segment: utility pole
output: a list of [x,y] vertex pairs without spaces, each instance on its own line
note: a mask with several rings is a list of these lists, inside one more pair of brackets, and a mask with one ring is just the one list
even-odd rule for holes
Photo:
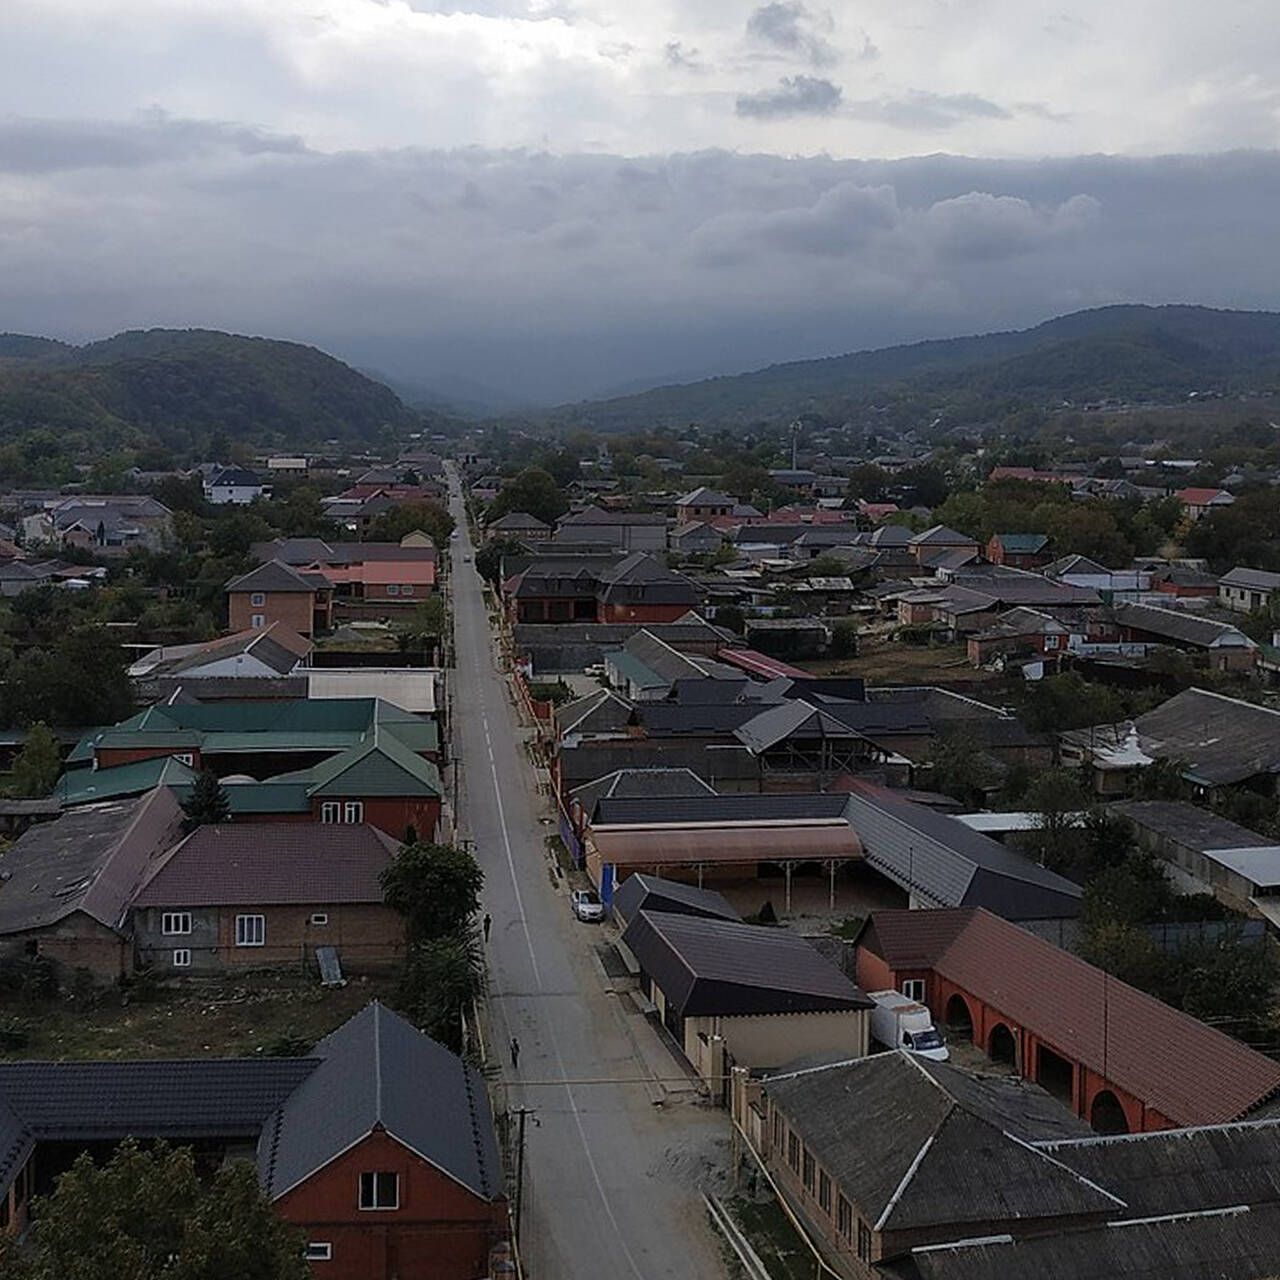
[[512,1113],[518,1117],[513,1219],[514,1234],[518,1244],[521,1229],[527,1118],[533,1115],[535,1126],[538,1122],[533,1108],[521,1107]]

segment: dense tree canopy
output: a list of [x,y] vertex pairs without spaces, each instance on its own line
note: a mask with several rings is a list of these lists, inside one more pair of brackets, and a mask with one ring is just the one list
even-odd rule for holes
[[380,874],[385,901],[405,918],[411,946],[462,932],[478,905],[484,875],[469,850],[453,845],[415,843],[404,845],[394,861]]
[[505,483],[487,510],[486,518],[491,522],[511,512],[523,512],[533,516],[549,525],[553,525],[569,508],[569,500],[552,475],[539,467],[529,467]]

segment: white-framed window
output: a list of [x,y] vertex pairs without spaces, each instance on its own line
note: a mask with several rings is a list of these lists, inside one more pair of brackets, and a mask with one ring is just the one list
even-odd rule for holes
[[265,606],[266,597],[264,592],[252,592],[250,602],[252,607],[261,607]]
[[364,1210],[393,1210],[399,1208],[399,1176],[397,1172],[361,1172],[359,1188],[359,1209]]
[[324,1261],[331,1260],[333,1256],[332,1244],[328,1242],[320,1242],[312,1241],[307,1244],[304,1251],[304,1258],[308,1261]]
[[324,823],[337,823],[341,821],[341,803],[336,801],[326,801],[322,803],[320,813],[320,820]]
[[190,752],[179,752],[174,754],[173,758],[179,762],[191,768],[194,764],[194,753]]
[[349,801],[344,804],[343,811],[343,822],[348,823],[362,823],[364,819],[363,801]]
[[190,967],[191,963],[191,950],[184,948],[179,949],[174,949],[172,953],[172,966],[175,968],[181,968]]
[[396,596],[400,595],[401,591],[400,585],[395,583],[389,583],[386,587],[386,594],[389,596]]
[[265,625],[265,615],[258,613],[251,614],[251,629],[263,629]]
[[902,994],[910,999],[923,1004],[925,997],[925,981],[921,979],[907,979],[902,984]]
[[414,586],[411,584],[402,584],[400,590],[401,596],[414,596]]
[[192,930],[192,921],[190,912],[164,912],[161,919],[162,933],[166,935],[181,935],[190,934]]
[[258,914],[236,915],[236,947],[263,946],[265,941],[265,916]]
[[1059,647],[1059,636],[1055,634],[1045,635],[1045,646],[1046,650],[1057,650]]
[[328,914],[324,912],[319,912],[311,914],[309,922],[311,926],[324,926],[328,924],[329,920]]

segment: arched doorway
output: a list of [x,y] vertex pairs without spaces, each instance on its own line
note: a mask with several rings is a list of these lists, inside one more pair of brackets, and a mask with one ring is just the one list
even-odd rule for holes
[[1017,1067],[1017,1046],[1015,1038],[1010,1029],[1003,1023],[996,1023],[990,1034],[988,1044],[988,1055],[994,1062],[1003,1063],[1015,1068]]
[[973,1020],[967,1003],[962,996],[956,994],[951,997],[947,1004],[945,1017],[949,1039],[955,1040],[972,1041],[973,1035]]
[[1095,1132],[1106,1135],[1117,1134],[1125,1134],[1129,1132],[1128,1120],[1118,1098],[1109,1090],[1101,1090],[1093,1099],[1090,1114],[1090,1123]]

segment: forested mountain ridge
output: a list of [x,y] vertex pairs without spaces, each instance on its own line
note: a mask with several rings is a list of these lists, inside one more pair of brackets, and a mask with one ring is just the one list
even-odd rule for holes
[[421,420],[390,389],[315,348],[295,343],[202,330],[130,331],[80,347],[18,334],[0,334],[0,440],[42,429],[91,435],[98,446],[119,447],[151,439],[176,448],[187,448],[216,433],[258,444],[306,445],[333,438],[345,441],[374,440],[385,426],[398,430]]
[[924,342],[770,366],[748,373],[659,388],[611,400],[562,406],[550,415],[553,421],[616,430],[701,423],[728,425],[778,421],[807,412],[838,420],[871,406],[895,406],[913,415],[949,408],[955,417],[979,417],[1020,407],[1069,401],[1078,404],[1105,399],[1178,401],[1192,392],[1262,390],[1280,388],[1280,313],[1213,310],[1205,307],[1124,305],[1071,313],[1026,330]]

